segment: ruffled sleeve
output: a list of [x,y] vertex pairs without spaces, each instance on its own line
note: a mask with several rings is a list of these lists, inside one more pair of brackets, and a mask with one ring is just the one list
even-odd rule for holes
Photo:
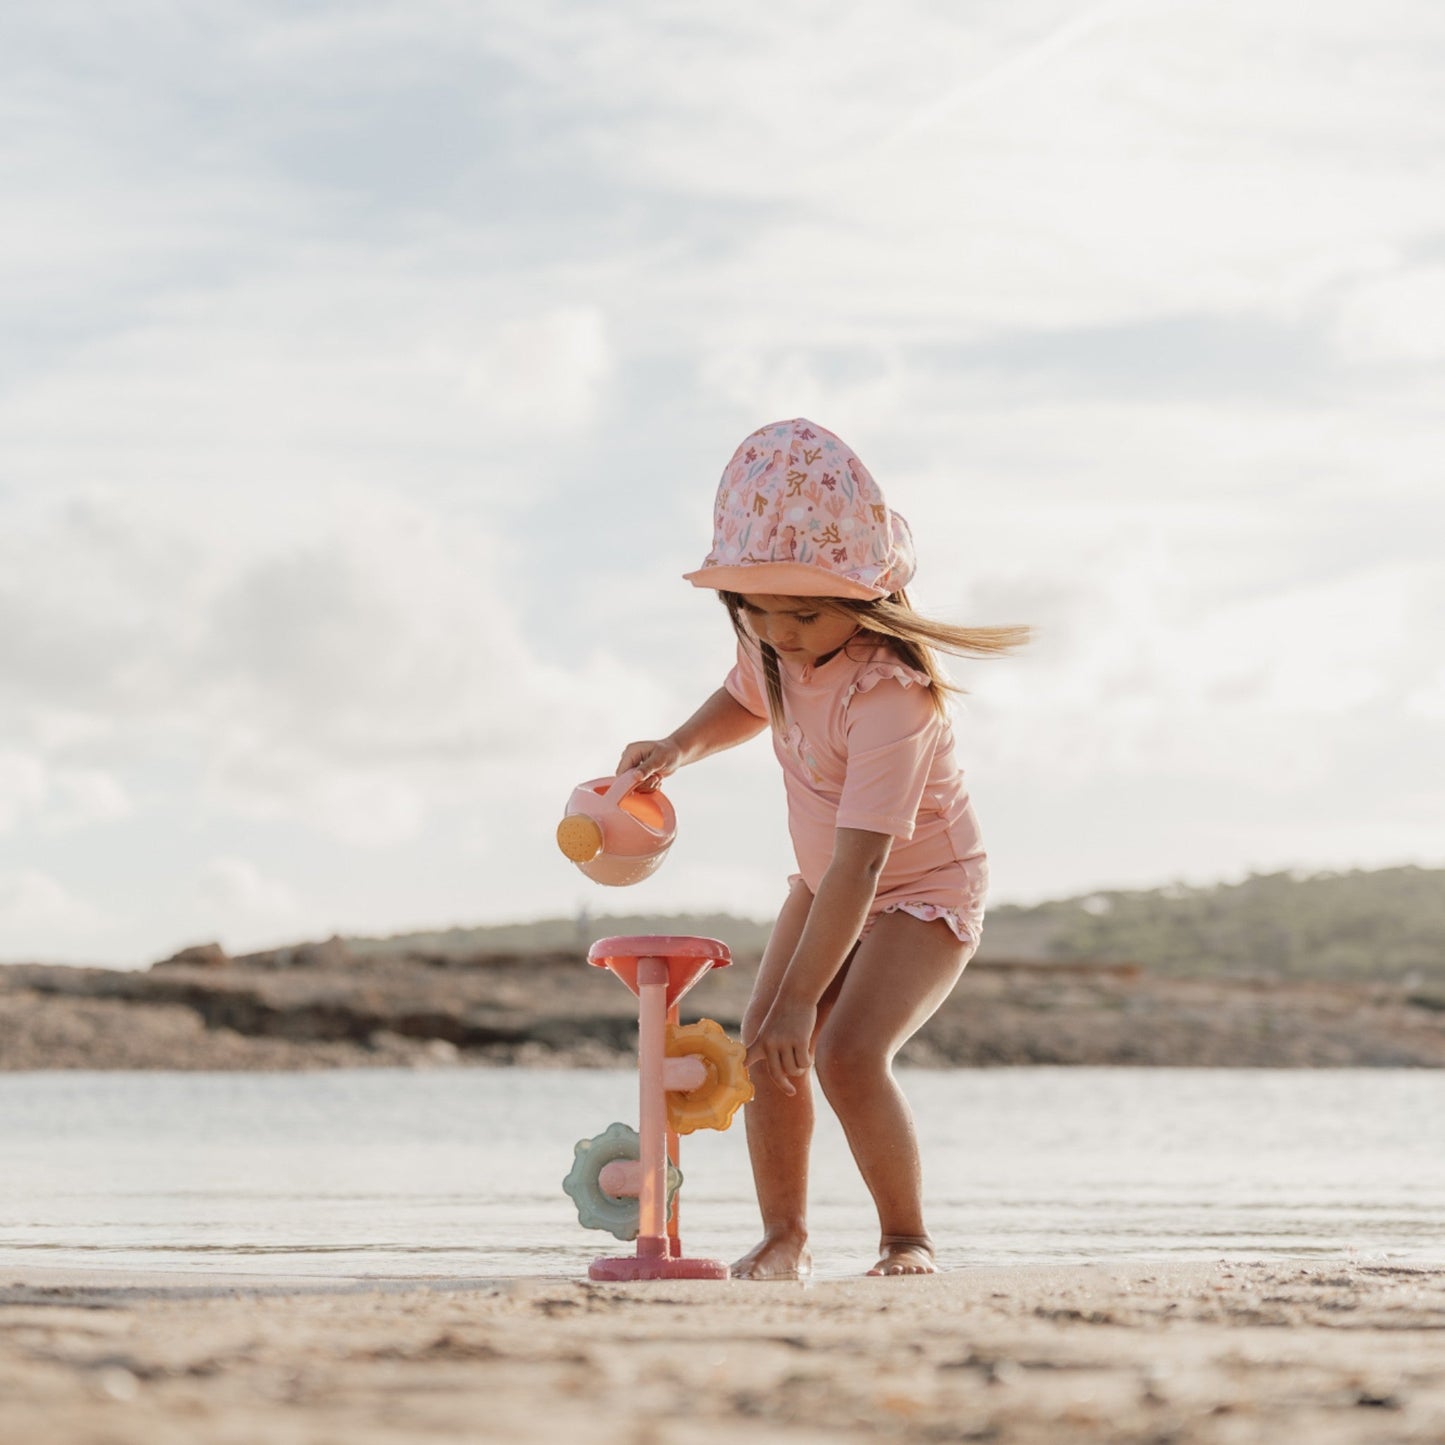
[[890,679],[899,682],[905,689],[915,686],[927,689],[933,685],[926,672],[910,667],[895,659],[879,659],[865,665],[847,691],[845,706],[856,694],[869,692],[881,682]]
[[846,773],[835,826],[885,833],[905,841],[912,837],[943,725],[932,700],[928,675],[894,660],[880,660],[866,666],[850,687],[845,701]]

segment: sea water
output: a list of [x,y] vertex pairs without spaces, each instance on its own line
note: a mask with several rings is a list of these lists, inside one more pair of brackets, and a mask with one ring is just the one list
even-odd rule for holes
[[[628,1071],[453,1070],[291,1074],[55,1073],[0,1075],[0,1270],[29,1266],[330,1276],[334,1278],[582,1276],[594,1255],[632,1251],[608,1235],[583,1230],[560,1186],[577,1140],[636,1117],[636,1077]],[[1290,1257],[1445,1263],[1445,1072],[1353,1070],[1301,1071],[1023,1068],[901,1073],[919,1120],[929,1220],[945,1269],[985,1263]],[[683,1139],[682,1235],[688,1253],[732,1259],[754,1244],[759,1230],[742,1124]],[[877,1223],[836,1121],[822,1105],[813,1155],[810,1214],[819,1276],[852,1275],[873,1260]]]

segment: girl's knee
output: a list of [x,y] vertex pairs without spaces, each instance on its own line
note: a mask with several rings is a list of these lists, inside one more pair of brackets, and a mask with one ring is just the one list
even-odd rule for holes
[[874,1090],[888,1079],[890,1072],[890,1058],[884,1050],[856,1037],[847,1037],[825,1028],[819,1036],[815,1052],[814,1065],[820,1083],[830,1100],[846,1098],[855,1093]]

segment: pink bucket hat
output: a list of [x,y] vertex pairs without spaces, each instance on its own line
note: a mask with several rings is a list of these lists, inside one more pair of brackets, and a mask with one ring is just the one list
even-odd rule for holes
[[878,486],[857,455],[838,436],[802,418],[765,425],[744,440],[723,472],[715,504],[713,548],[699,569],[684,575],[694,586],[758,594],[881,599],[905,587],[914,573],[912,534],[902,516],[888,508]]

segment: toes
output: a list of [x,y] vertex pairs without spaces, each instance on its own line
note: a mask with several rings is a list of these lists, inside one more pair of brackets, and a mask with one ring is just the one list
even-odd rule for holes
[[763,1281],[800,1281],[810,1272],[811,1259],[805,1252],[799,1259],[784,1251],[780,1258],[767,1253],[753,1253],[738,1261],[731,1269],[731,1277],[738,1280]]
[[911,1259],[904,1255],[886,1257],[878,1262],[874,1267],[867,1271],[867,1277],[877,1277],[907,1275],[925,1275],[935,1273],[936,1269],[932,1261]]

